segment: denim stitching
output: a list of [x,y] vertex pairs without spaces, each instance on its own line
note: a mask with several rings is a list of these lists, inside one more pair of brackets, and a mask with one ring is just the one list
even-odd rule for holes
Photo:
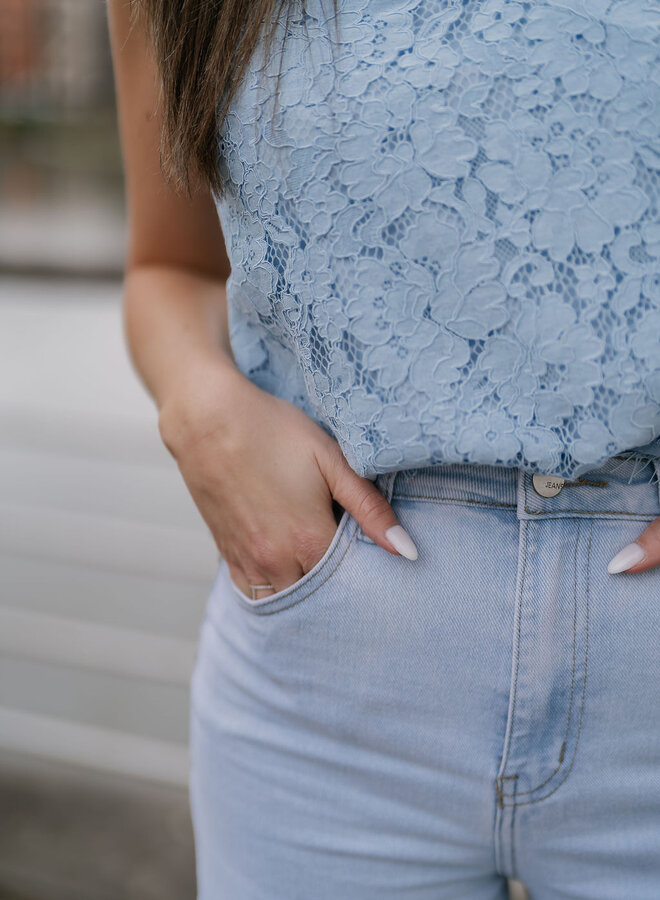
[[542,797],[516,803],[503,805],[527,805],[541,801],[552,795],[567,779],[573,767],[577,755],[577,751],[581,734],[586,692],[588,665],[589,610],[590,559],[591,545],[593,526],[593,520],[591,520],[587,557],[586,575],[587,579],[586,590],[586,618],[585,641],[585,668],[581,701],[580,714],[577,736],[571,763],[563,779],[549,792]]
[[504,794],[503,789],[503,782],[506,780],[512,780],[515,782],[518,777],[518,772],[513,775],[506,775],[498,776],[495,781],[498,804],[502,810],[505,805],[501,802],[504,797],[514,796],[514,794]]
[[[394,471],[377,476],[381,479],[377,487],[390,505],[393,498],[393,487],[398,471]],[[376,541],[366,535],[360,524],[358,524],[356,539],[367,544],[377,545]]]
[[404,494],[393,494],[392,499],[396,499],[435,500],[439,502],[450,501],[455,501],[483,505],[494,506],[502,508],[515,508],[517,504],[513,503],[507,503],[474,499],[465,497],[439,497],[432,495]]
[[[607,515],[653,517],[657,515],[653,512],[644,513],[615,510],[605,510],[583,509],[564,508],[557,510],[539,510],[528,508],[526,500],[526,486],[524,486],[525,498],[524,510],[531,514],[544,514],[548,516],[557,518],[566,513],[580,513],[594,516]],[[433,495],[405,494],[393,494],[392,499],[415,500],[432,500],[440,503],[450,501],[473,504],[483,506],[492,506],[498,508],[516,508],[517,504],[511,504],[492,501],[480,500],[464,497],[440,497]]]
[[277,605],[279,600],[272,601],[278,607],[275,609],[268,609],[268,605],[254,606],[245,601],[243,597],[234,590],[235,596],[242,606],[252,613],[262,615],[274,615],[287,609],[308,598],[321,587],[331,577],[343,560],[357,534],[357,528],[356,528],[340,558],[336,559],[336,552],[340,542],[338,542],[333,552],[328,558],[322,569],[316,575],[320,575],[325,572],[331,562],[335,560],[335,565],[326,573],[326,577],[310,591],[299,596],[295,596],[297,592],[294,588],[292,601],[282,606]]
[[567,779],[573,767],[577,755],[577,751],[581,732],[586,691],[588,659],[589,608],[589,575],[590,559],[591,541],[593,526],[593,519],[591,523],[587,557],[587,565],[586,616],[585,647],[585,669],[581,702],[580,716],[574,751],[570,765],[563,779],[547,794],[542,797],[527,801],[524,801],[517,805],[526,805],[544,800],[556,791]]
[[[523,478],[523,488],[525,500],[523,509],[530,514],[547,515],[551,517],[560,517],[566,513],[575,513],[588,514],[596,516],[602,515],[635,516],[656,516],[653,512],[645,513],[616,510],[603,510],[564,508],[557,510],[546,510],[532,509],[528,506],[527,495],[527,479]],[[497,508],[516,508],[518,504],[483,500],[474,498],[450,496],[446,497],[440,497],[436,495],[399,493],[393,492],[389,498],[389,502],[394,499],[413,500],[429,500],[439,502],[452,502],[469,503],[482,506],[491,506]],[[567,482],[565,486],[585,484],[589,484],[593,486],[602,487],[608,484],[608,482],[597,482],[583,479],[572,482]],[[392,479],[390,485],[394,484]],[[362,529],[360,534],[364,535]],[[368,542],[372,542],[370,538]]]
[[597,481],[581,478],[576,479],[578,480],[572,481],[564,481],[563,487],[585,484],[598,487],[605,487],[609,482],[603,479]]
[[[463,497],[439,497],[432,495],[416,495],[392,493],[389,499],[390,504],[394,500],[408,500],[433,501],[439,503],[449,502],[466,503],[470,503],[478,506],[482,506],[505,509],[516,509],[517,504],[499,503],[495,501],[490,501],[480,500]],[[376,544],[377,543],[366,535],[359,525],[357,539],[366,543]]]
[[647,513],[631,512],[615,510],[594,510],[574,509],[570,508],[557,510],[540,510],[530,509],[527,504],[527,477],[523,476],[524,505],[524,510],[530,514],[545,514],[551,517],[559,517],[563,514],[568,512],[573,513],[585,513],[597,516],[605,514],[610,514],[622,516],[628,515],[633,516],[655,516],[655,513]]
[[394,484],[399,471],[392,471],[389,475],[385,485],[385,495],[389,504],[391,502],[393,495]]
[[[515,868],[514,835],[514,825],[515,807],[513,807],[509,822],[510,854],[509,869],[503,868],[497,868],[497,872],[508,877],[514,877],[513,873]],[[506,780],[512,780],[514,784],[514,792],[518,774],[510,776],[500,776],[495,779],[495,785],[497,797],[497,804],[502,811],[505,805],[501,802],[502,790],[502,782]],[[503,862],[503,855],[504,857],[502,832],[504,815],[500,815],[497,827],[497,840],[496,853]]]
[[552,779],[561,769],[571,722],[574,691],[576,660],[577,626],[577,557],[580,535],[580,519],[574,518],[573,522],[577,522],[577,533],[574,554],[574,603],[572,664],[570,693],[567,722],[561,748],[559,764],[544,781],[532,789],[524,791],[515,791],[511,794],[502,794],[502,798],[509,797],[524,796],[535,793],[551,781]]
[[[520,665],[520,639],[522,619],[522,610],[527,567],[528,535],[527,527],[524,531],[524,543],[521,582],[518,602],[520,607],[520,613],[518,617],[517,639],[516,644],[518,651],[516,662],[516,667],[512,692],[512,702],[509,733],[513,735],[515,723],[515,716],[517,693],[517,684]],[[509,776],[503,775],[496,779],[496,787],[498,804],[502,810],[505,806],[504,799],[505,795],[503,791],[502,782],[505,780],[517,779],[519,773],[515,773]],[[504,761],[504,767],[505,769],[508,759]],[[507,751],[507,758],[509,754]]]
[[515,842],[514,835],[514,825],[516,808],[516,804],[515,800],[517,784],[517,776],[513,783],[513,788],[514,800],[512,807],[510,818],[510,841],[511,863],[511,877],[513,878],[517,877],[516,872]]
[[606,514],[620,516],[657,517],[657,513],[651,512],[646,513],[642,512],[631,512],[616,510],[573,509],[569,508],[553,511],[547,510],[535,510],[525,507],[525,511],[531,514],[545,514],[555,518],[559,517],[564,513],[580,513],[598,517]]

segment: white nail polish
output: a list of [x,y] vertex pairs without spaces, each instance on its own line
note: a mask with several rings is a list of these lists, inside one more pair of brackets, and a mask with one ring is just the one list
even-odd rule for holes
[[644,559],[646,555],[642,546],[638,542],[633,542],[627,545],[612,558],[608,564],[607,569],[608,573],[615,574],[624,571],[638,563]]
[[399,553],[409,559],[414,560],[418,558],[418,552],[416,547],[409,535],[400,525],[390,526],[385,533],[385,537],[394,547]]

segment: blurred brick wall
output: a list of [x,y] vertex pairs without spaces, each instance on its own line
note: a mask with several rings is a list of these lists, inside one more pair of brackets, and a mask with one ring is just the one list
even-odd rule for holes
[[0,272],[121,276],[125,239],[125,213],[122,169],[114,97],[114,89],[105,0],[0,0]]
[[112,107],[112,69],[106,31],[106,4],[100,0],[0,0],[0,108],[5,118],[84,116],[101,106]]

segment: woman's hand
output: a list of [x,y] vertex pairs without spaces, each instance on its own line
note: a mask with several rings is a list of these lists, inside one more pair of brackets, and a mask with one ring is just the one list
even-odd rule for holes
[[627,573],[638,573],[660,565],[660,517],[652,521],[634,542],[627,545],[612,558],[608,564],[607,570],[610,574],[614,574],[625,571]]
[[159,429],[163,442],[176,460],[189,492],[208,526],[237,586],[249,595],[249,584],[273,584],[273,590],[260,591],[259,597],[282,590],[297,581],[319,561],[331,543],[337,528],[332,506],[333,498],[356,519],[366,535],[390,553],[416,558],[417,552],[386,499],[371,480],[358,476],[348,464],[337,442],[299,407],[260,389],[233,367],[202,360],[177,388],[175,396],[169,396],[159,410]]
[[124,292],[124,325],[133,364],[159,409],[159,427],[162,439],[178,463],[183,478],[238,586],[248,593],[248,583],[272,583],[276,591],[287,587],[313,567],[329,546],[337,528],[332,505],[333,498],[353,515],[367,535],[389,552],[417,556],[414,546],[398,523],[388,502],[369,479],[361,478],[349,466],[335,440],[298,407],[261,390],[235,368],[229,337],[226,284],[231,269],[215,203],[207,184],[197,184],[190,195],[175,189],[161,171],[159,146],[163,121],[159,74],[150,38],[140,18],[131,23],[130,4],[120,0],[107,4],[129,212],[129,242]]

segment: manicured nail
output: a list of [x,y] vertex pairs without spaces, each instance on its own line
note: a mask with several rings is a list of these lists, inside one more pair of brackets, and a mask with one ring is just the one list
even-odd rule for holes
[[400,524],[390,527],[385,533],[385,537],[394,547],[399,553],[409,559],[414,560],[418,558],[418,552],[416,547],[409,535]]
[[641,561],[645,558],[646,554],[642,546],[636,542],[632,542],[627,545],[612,558],[608,564],[607,569],[608,573],[615,574],[628,569]]

